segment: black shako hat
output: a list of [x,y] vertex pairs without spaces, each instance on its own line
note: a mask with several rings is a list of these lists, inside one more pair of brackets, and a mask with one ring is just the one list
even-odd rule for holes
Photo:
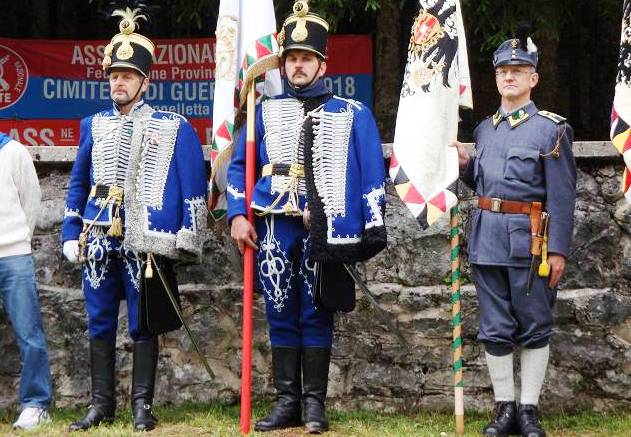
[[286,52],[293,49],[298,49],[312,52],[321,58],[325,60],[328,35],[329,25],[323,18],[316,14],[309,12],[307,1],[303,0],[299,0],[294,3],[293,10],[293,14],[288,17],[283,24],[282,28],[277,37],[280,50],[279,55],[282,56]]
[[127,8],[124,10],[121,9],[113,11],[112,16],[118,16],[122,18],[119,24],[120,33],[116,34],[105,48],[102,66],[106,73],[109,74],[112,68],[118,67],[125,68],[131,68],[141,73],[144,77],[148,77],[154,51],[155,47],[151,40],[142,35],[133,32],[139,27],[137,20],[141,18],[147,20],[147,16],[140,14],[141,9],[133,9]]
[[530,65],[536,68],[538,64],[538,50],[528,33],[528,28],[524,26],[520,26],[517,30],[516,34],[516,38],[508,40],[502,43],[494,53],[493,60],[493,64],[494,68],[505,65]]

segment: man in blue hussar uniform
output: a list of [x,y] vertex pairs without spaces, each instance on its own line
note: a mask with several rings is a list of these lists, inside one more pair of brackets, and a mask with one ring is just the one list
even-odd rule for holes
[[[502,43],[493,56],[498,90],[501,96],[501,106],[494,115],[484,120],[475,130],[476,156],[470,159],[463,145],[457,142],[461,168],[465,170],[461,179],[478,194],[478,208],[473,218],[469,247],[469,258],[479,301],[480,315],[478,339],[485,344],[487,365],[493,386],[496,403],[494,419],[483,429],[486,436],[504,436],[516,433],[528,437],[546,436],[539,422],[537,406],[549,358],[549,340],[553,333],[553,309],[557,285],[564,272],[565,260],[569,253],[575,201],[576,172],[572,149],[573,132],[563,117],[546,111],[539,111],[531,100],[531,92],[540,79],[536,71],[538,60],[537,50],[529,36],[523,35]],[[520,347],[521,394],[519,410],[516,406],[513,377],[513,353]]]
[[255,228],[246,220],[245,183],[245,128],[237,143],[228,173],[228,218],[231,224],[231,233],[242,253],[246,245],[257,249],[257,285],[265,300],[272,352],[273,381],[277,392],[277,401],[269,415],[255,423],[255,431],[265,431],[301,425],[301,400],[304,407],[304,422],[308,433],[320,433],[329,429],[324,406],[327,389],[333,332],[333,309],[314,299],[317,287],[323,293],[354,293],[354,287],[345,280],[334,279],[344,275],[343,264],[364,260],[378,253],[386,244],[384,218],[385,194],[384,190],[385,172],[379,133],[370,110],[359,102],[332,95],[325,87],[322,78],[326,70],[326,47],[328,24],[319,16],[308,12],[306,2],[297,0],[278,37],[286,79],[286,94],[265,101],[256,109],[256,159],[258,180],[253,191],[251,206],[257,215]]
[[154,46],[150,40],[134,31],[137,25],[138,13],[129,9],[112,14],[121,16],[120,31],[105,48],[103,66],[109,77],[113,108],[81,120],[79,151],[71,175],[62,230],[63,253],[71,262],[83,262],[82,277],[89,326],[92,394],[91,404],[85,417],[71,424],[70,430],[87,429],[113,420],[115,411],[115,344],[120,299],[127,299],[128,327],[133,343],[132,412],[136,430],[151,430],[157,422],[151,409],[153,399],[158,355],[158,338],[140,329],[139,322],[139,294],[142,266],[147,262],[149,253],[154,254],[166,271],[171,271],[168,259],[177,259],[184,255],[201,256],[206,219],[206,171],[199,139],[187,120],[175,113],[157,111],[143,102],[142,95],[147,90]]

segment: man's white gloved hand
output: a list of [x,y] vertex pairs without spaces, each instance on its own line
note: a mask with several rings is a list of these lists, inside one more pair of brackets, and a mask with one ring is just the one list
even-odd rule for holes
[[72,263],[78,263],[79,248],[79,244],[78,240],[68,240],[63,243],[63,254],[68,261]]

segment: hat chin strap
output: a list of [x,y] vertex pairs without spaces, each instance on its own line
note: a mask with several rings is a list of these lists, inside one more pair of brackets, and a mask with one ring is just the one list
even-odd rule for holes
[[[318,75],[317,70],[316,72],[311,80],[308,84],[302,85],[294,85],[288,78],[288,82],[294,89],[294,90],[298,91],[309,88],[316,81],[318,77]],[[319,57],[318,60],[318,66],[319,64],[318,70],[318,72],[323,62]]]
[[138,95],[139,95],[141,91],[144,78],[140,81],[140,85],[137,91],[132,98],[131,98],[126,102],[122,104],[117,103],[115,102],[117,108],[123,107],[128,105],[135,100]]

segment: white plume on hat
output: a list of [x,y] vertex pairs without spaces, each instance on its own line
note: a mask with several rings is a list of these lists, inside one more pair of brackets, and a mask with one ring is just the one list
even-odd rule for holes
[[528,37],[527,40],[527,53],[530,54],[539,52],[537,47],[534,43],[531,37]]

